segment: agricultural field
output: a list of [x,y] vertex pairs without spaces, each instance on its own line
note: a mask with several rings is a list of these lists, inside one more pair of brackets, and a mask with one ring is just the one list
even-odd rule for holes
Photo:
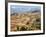
[[24,13],[18,14],[20,13],[13,15],[10,16],[11,24],[11,30],[12,32],[19,31],[28,31],[37,30],[41,30],[41,16],[39,12],[35,12],[37,13]]

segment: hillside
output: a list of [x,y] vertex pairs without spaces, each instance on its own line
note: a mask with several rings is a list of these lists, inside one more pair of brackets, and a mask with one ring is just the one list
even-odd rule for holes
[[22,14],[24,13],[20,14],[16,14],[12,15],[10,19],[11,19],[11,31],[27,31],[36,30],[40,30],[41,28],[41,18],[40,20],[41,16],[39,12],[35,12],[37,13],[26,13]]

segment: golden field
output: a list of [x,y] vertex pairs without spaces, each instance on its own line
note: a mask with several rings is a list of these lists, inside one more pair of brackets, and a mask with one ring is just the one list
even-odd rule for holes
[[11,31],[15,32],[16,31],[28,31],[37,30],[41,30],[41,17],[40,13],[23,13],[21,14],[11,15],[11,19],[10,17],[11,21]]

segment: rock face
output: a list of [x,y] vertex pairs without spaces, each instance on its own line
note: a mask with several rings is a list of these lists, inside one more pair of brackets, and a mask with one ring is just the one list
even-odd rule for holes
[[11,19],[11,31],[27,31],[36,30],[40,30],[41,28],[41,18],[40,20],[41,16],[39,13],[26,13],[24,14],[12,15],[10,19]]

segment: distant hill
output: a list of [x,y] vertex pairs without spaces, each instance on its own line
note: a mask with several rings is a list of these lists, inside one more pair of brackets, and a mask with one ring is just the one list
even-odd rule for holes
[[32,11],[32,13],[36,12],[34,13],[39,12],[40,12],[40,10],[36,10]]
[[26,14],[31,13],[37,13],[41,14],[40,10],[36,10],[32,11],[28,11],[19,13],[21,12],[12,12],[11,15],[16,15],[20,14],[24,14],[28,13]]

